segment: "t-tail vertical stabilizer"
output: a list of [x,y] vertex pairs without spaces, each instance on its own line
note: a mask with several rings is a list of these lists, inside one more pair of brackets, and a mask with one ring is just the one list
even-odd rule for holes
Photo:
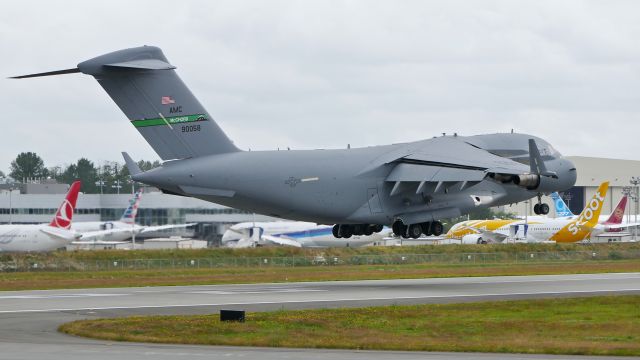
[[164,160],[180,159],[240,151],[228,138],[178,76],[174,66],[170,64],[160,49],[152,46],[143,46],[108,53],[80,63],[76,68],[11,77],[18,79],[67,74],[82,72],[94,77],[156,152]]

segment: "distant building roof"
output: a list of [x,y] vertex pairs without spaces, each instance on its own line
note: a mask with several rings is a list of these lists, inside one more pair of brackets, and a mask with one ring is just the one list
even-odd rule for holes
[[577,177],[576,186],[595,186],[600,183],[606,181],[610,181],[610,186],[630,186],[629,180],[634,176],[640,176],[640,161],[636,160],[631,160],[591,157],[572,156],[566,157],[575,164],[577,169]]

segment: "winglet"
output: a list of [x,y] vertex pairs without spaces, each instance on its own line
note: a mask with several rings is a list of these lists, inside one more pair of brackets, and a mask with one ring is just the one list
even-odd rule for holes
[[137,163],[129,156],[127,152],[122,152],[122,155],[125,161],[125,163],[129,171],[129,172],[132,176],[135,175],[142,173],[142,172]]
[[532,174],[535,174],[547,176],[558,176],[553,172],[548,171],[545,165],[536,143],[534,139],[529,139],[529,144],[530,166],[530,170]]

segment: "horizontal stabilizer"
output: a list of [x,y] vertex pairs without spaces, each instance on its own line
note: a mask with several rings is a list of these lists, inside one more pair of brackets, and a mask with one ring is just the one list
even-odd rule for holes
[[140,60],[135,60],[123,62],[113,63],[103,65],[107,67],[124,68],[134,69],[157,70],[169,70],[177,68],[167,62],[157,59],[138,59]]
[[126,152],[122,152],[122,155],[125,161],[126,167],[128,168],[129,172],[132,176],[135,175],[142,173],[142,172],[138,165]]
[[10,79],[20,79],[37,77],[50,76],[68,74],[74,73],[78,73],[81,71],[77,68],[71,68],[73,69],[68,69],[52,71],[48,72],[38,73],[25,75],[10,77]]

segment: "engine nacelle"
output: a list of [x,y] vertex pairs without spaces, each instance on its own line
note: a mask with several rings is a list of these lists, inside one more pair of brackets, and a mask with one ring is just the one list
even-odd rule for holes
[[462,237],[462,244],[487,244],[487,242],[483,237],[481,234],[470,234]]
[[543,176],[535,174],[523,174],[515,176],[513,182],[517,185],[525,188],[528,190],[536,190],[545,193],[554,191],[558,184],[558,180],[554,178],[547,176]]
[[533,190],[537,189],[540,184],[541,179],[540,175],[534,174],[523,174],[515,176],[513,181],[516,185],[527,188],[528,189]]

